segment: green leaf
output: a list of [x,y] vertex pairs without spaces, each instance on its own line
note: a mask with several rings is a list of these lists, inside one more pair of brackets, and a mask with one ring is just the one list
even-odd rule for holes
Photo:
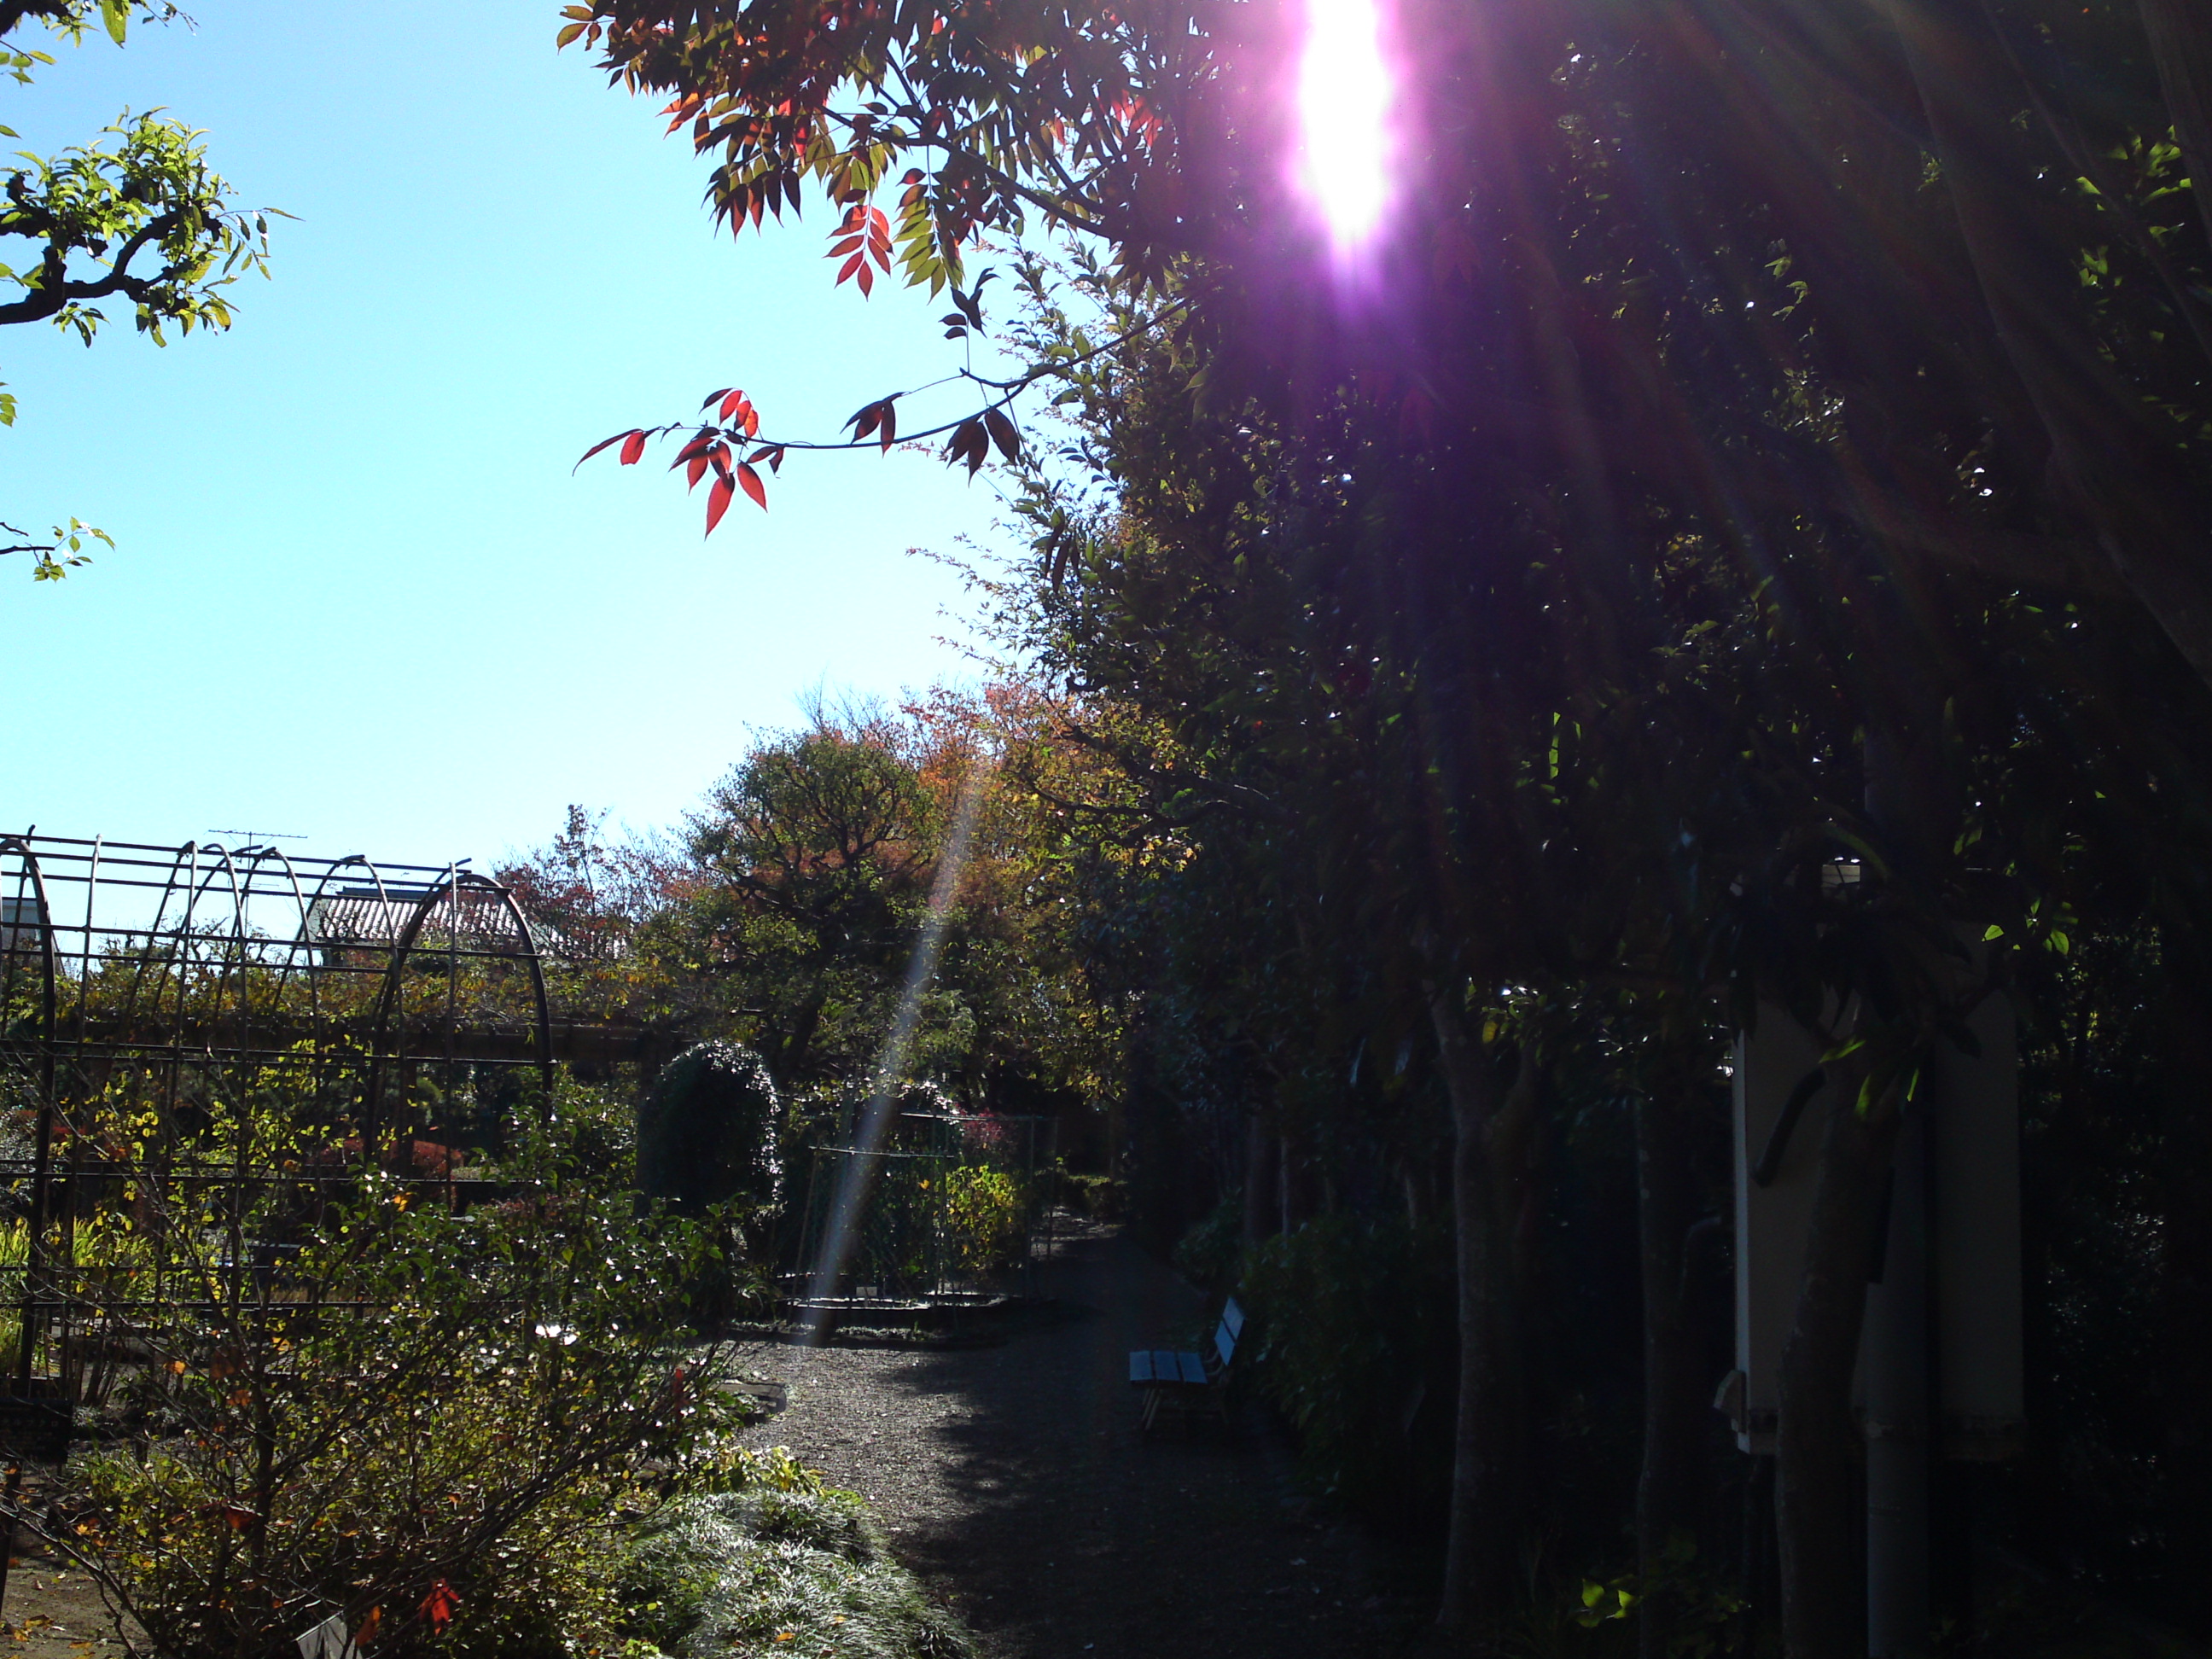
[[127,28],[129,0],[100,0],[100,9],[103,23],[112,40],[118,46],[124,45]]
[[1989,926],[1982,937],[1984,942],[1990,942],[2004,937],[2004,930],[2002,926],[1993,923]]

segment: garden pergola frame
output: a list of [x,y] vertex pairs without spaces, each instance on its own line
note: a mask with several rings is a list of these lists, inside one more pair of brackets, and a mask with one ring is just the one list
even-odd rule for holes
[[[271,1274],[282,1245],[203,1226],[198,1237],[160,1237],[165,1213],[240,1217],[271,1181],[317,1190],[355,1185],[374,1168],[462,1201],[459,1151],[522,1079],[550,1096],[554,1057],[539,945],[511,892],[461,863],[430,866],[299,856],[271,844],[152,844],[26,834],[0,836],[0,1078],[8,1139],[0,1148],[9,1260],[0,1260],[0,1304],[14,1312],[15,1350],[0,1378],[0,1452],[11,1465],[58,1450],[87,1391],[86,1341],[114,1343],[137,1321],[173,1316],[211,1282]],[[144,1228],[155,1270],[133,1274],[127,1295],[76,1261],[76,1227],[97,1211]],[[311,1103],[324,1152],[273,1170],[256,1162],[247,1101],[270,1097]],[[191,1272],[166,1282],[158,1267],[163,1248],[197,1254]],[[433,1169],[420,1167],[420,1133],[430,1132]]]

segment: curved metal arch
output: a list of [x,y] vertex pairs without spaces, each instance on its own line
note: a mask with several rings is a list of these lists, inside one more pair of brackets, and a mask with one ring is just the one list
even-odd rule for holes
[[[319,948],[310,930],[313,910],[321,903],[339,872],[356,866],[366,871],[376,888],[380,903],[385,902],[386,890],[380,872],[365,854],[355,854],[327,863],[311,896],[301,900],[299,927],[289,960],[296,960],[300,951]],[[309,1016],[319,1042],[325,1039],[321,1010],[319,975],[311,970],[307,975],[310,1001]],[[295,876],[294,883],[296,894],[298,884]]]
[[[119,1012],[125,1026],[138,1009],[141,991],[150,969],[157,966],[155,943],[166,936],[176,940],[175,951],[167,965],[173,970],[167,976],[174,984],[175,1019],[179,1029],[183,1020],[188,954],[191,948],[192,926],[198,899],[205,888],[199,877],[202,852],[213,850],[229,866],[229,855],[219,848],[204,848],[198,842],[187,842],[178,848],[153,915],[143,931],[148,949],[136,964],[129,993]],[[171,902],[181,890],[184,896],[182,921],[167,927]],[[157,987],[153,1000],[152,1017],[158,1025],[162,1017],[161,988]],[[187,859],[191,874],[179,888],[179,875],[187,869]],[[242,926],[242,914],[234,916],[234,927]],[[242,902],[234,898],[234,908],[242,912]],[[234,890],[235,887],[235,866],[230,866]],[[171,1036],[180,1037],[180,1030]]]
[[[372,1028],[370,1071],[363,1108],[362,1139],[365,1158],[372,1158],[382,1135],[381,1097],[391,1018],[398,1006],[404,968],[427,920],[440,903],[465,889],[495,894],[517,929],[522,947],[518,955],[527,963],[533,996],[535,1048],[541,1080],[550,1097],[554,1073],[550,1037],[550,1005],[540,952],[526,918],[507,886],[476,872],[452,868],[445,878],[424,892],[393,946]],[[459,907],[455,905],[452,948],[458,950]]]
[[[273,844],[240,849],[239,857],[246,858],[246,890],[251,893],[263,866],[273,860],[281,870],[300,916],[300,929],[288,943],[283,963],[275,972],[275,988],[271,998],[276,1009],[281,1009],[284,989],[289,987],[306,933],[307,900],[295,868],[283,851]],[[320,1040],[319,1023],[311,1006],[309,1024],[314,1038]],[[313,975],[309,979],[311,999],[313,994]]]
[[[251,876],[241,888],[236,862],[231,852],[218,843],[202,849],[220,861],[220,872],[228,878],[232,906],[229,957],[217,978],[215,1002],[210,1012],[211,1020],[221,1020],[225,988],[234,977],[239,989],[239,1006],[241,1012],[250,1013],[250,977],[247,971],[247,896],[251,890]],[[214,887],[218,869],[211,865],[206,876],[199,884],[194,906]],[[183,992],[180,987],[179,1005],[181,1012]]]

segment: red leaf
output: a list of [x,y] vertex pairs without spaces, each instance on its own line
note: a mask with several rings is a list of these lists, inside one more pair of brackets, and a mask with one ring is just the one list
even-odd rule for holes
[[728,507],[734,493],[731,480],[726,477],[718,478],[711,490],[707,510],[705,534],[711,535]]
[[756,470],[749,464],[741,462],[737,465],[736,473],[738,483],[750,499],[764,511],[767,507],[765,485]]
[[780,474],[780,467],[786,453],[784,446],[779,445],[761,452],[761,457],[767,464],[772,472]]
[[641,450],[643,435],[641,432],[619,433],[594,445],[585,452],[575,465],[580,467],[583,460],[588,459],[616,443],[623,441],[627,438],[635,438]]
[[460,1599],[445,1579],[435,1580],[420,1606],[419,1612],[430,1626],[434,1634],[441,1634],[460,1605]]
[[836,278],[836,283],[841,285],[858,274],[861,276],[865,289],[868,274],[866,253],[863,251],[852,254],[841,269]]
[[702,411],[727,397],[732,395],[732,388],[725,388],[708,393],[700,406]]
[[855,442],[865,441],[875,429],[888,405],[888,400],[863,405],[845,424],[854,428],[854,438]]
[[742,410],[742,417],[744,432],[749,438],[757,436],[760,422],[757,410],[748,403]]
[[865,298],[871,294],[873,278],[873,268],[863,263],[865,256],[856,255],[854,262],[858,264],[857,277],[860,289]]
[[969,417],[957,428],[947,447],[946,458],[948,465],[965,460],[971,477],[980,467],[988,449],[981,426],[975,417]]
[[1020,447],[1020,437],[1012,421],[1000,410],[994,408],[985,413],[984,421],[991,436],[1006,459],[1011,461],[1018,457]]
[[881,418],[878,433],[882,451],[886,453],[895,440],[896,418],[892,398],[885,398],[881,404]]
[[733,412],[746,404],[745,394],[740,390],[732,389],[721,397],[718,418],[726,422]]
[[620,463],[624,465],[635,465],[641,458],[646,444],[646,434],[641,429],[629,433],[620,453]]
[[707,471],[708,463],[704,453],[691,456],[687,466],[687,489],[695,489]]

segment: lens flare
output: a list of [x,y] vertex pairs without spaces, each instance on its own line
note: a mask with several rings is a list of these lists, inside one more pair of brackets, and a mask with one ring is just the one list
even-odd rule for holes
[[1307,32],[1297,82],[1300,134],[1299,180],[1326,225],[1334,251],[1340,258],[1356,253],[1373,239],[1390,207],[1392,162],[1391,118],[1396,87],[1384,53],[1379,0],[1307,0]]

